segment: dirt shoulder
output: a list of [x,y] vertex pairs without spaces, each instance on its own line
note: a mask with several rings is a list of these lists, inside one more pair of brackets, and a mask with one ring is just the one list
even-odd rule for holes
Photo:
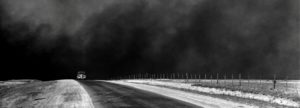
[[65,108],[69,107],[76,108],[92,108],[94,107],[90,100],[89,96],[84,89],[80,85],[77,81],[73,80],[58,80],[54,81],[47,81],[43,82],[41,81],[33,82],[11,86],[8,87],[2,86],[2,89],[0,89],[0,107],[3,108],[12,108],[23,107],[28,108],[26,107],[35,108],[47,107],[56,108]]

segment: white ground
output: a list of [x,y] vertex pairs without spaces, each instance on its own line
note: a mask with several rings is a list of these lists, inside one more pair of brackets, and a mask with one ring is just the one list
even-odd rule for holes
[[[240,91],[235,91],[218,88],[212,88],[197,86],[190,86],[192,85],[188,83],[176,82],[172,82],[157,80],[125,80],[121,81],[114,81],[115,83],[119,83],[132,85],[134,85],[129,83],[139,83],[140,87],[143,84],[159,86],[162,86],[174,88],[182,89],[200,92],[211,94],[219,94],[223,95],[234,96],[244,98],[259,100],[282,105],[293,107],[300,107],[299,103],[295,102],[295,101],[284,98],[271,96],[269,95],[257,94],[251,93],[247,93]],[[136,84],[135,85],[136,87]]]
[[59,81],[43,82],[36,82],[25,84],[20,84],[16,86],[12,86],[8,91],[0,91],[1,92],[5,92],[3,96],[1,96],[0,101],[0,108],[94,108],[93,104],[90,97],[83,87],[76,81],[74,80],[57,80]]
[[28,83],[36,81],[38,81],[38,80],[24,79],[20,80],[12,80],[4,81],[0,81],[0,86],[10,86],[15,85]]
[[76,81],[72,80],[59,80],[58,83],[57,88],[59,88],[55,90],[55,92],[54,96],[49,99],[49,106],[51,106],[53,108],[90,108],[94,108],[93,104],[90,97],[83,87]]
[[190,103],[206,108],[256,108],[256,106],[252,106],[244,104],[233,102],[217,98],[209,97],[210,96],[205,96],[194,93],[183,92],[183,91],[172,89],[160,87],[147,85],[141,84],[132,83],[124,81],[107,81],[109,82],[124,85],[133,87],[139,89],[148,91],[162,95],[176,99]]

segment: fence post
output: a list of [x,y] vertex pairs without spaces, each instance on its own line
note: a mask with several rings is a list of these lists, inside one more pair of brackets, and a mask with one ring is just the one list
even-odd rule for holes
[[201,82],[201,74],[199,74],[199,82]]
[[175,79],[175,73],[172,73],[171,75],[172,79]]
[[232,81],[232,86],[234,86],[233,83],[233,72],[231,77]]
[[173,79],[177,78],[176,77],[176,74],[174,72],[173,74]]
[[148,74],[147,72],[145,78],[145,79],[149,79]]
[[248,85],[249,87],[250,85],[249,73],[247,73]]
[[262,89],[262,76],[260,71],[260,86]]
[[226,86],[226,73],[224,76],[224,81],[225,85],[223,86]]
[[169,76],[167,72],[165,75],[165,79],[169,79]]
[[276,87],[276,74],[274,74],[273,87],[274,91]]
[[186,79],[188,79],[188,73],[186,73]]
[[172,78],[171,77],[170,78],[171,74],[166,73],[167,80],[168,79]]
[[161,73],[159,79],[162,79],[162,75]]
[[165,79],[169,79],[169,76],[167,72],[165,75]]
[[287,85],[288,75],[286,78],[286,92],[288,89],[288,83]]
[[212,86],[212,73],[210,77],[211,83]]
[[182,72],[180,77],[179,75],[180,80],[181,79],[182,79],[184,75],[183,74]]
[[186,73],[186,84],[188,81],[188,73]]
[[173,73],[173,79],[176,79],[176,73]]
[[239,73],[239,85],[241,88],[241,73]]
[[217,72],[217,85],[219,82],[219,76],[218,78],[219,74]]
[[162,75],[160,74],[158,74],[157,77],[159,79],[161,79]]

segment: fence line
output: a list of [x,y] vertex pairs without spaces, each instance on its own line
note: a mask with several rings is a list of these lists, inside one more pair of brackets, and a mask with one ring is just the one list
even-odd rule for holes
[[[253,83],[253,81],[258,81],[259,87],[263,88],[262,80],[271,82],[273,91],[277,87],[279,80],[281,83],[284,82],[287,91],[290,86],[288,83],[289,80],[292,80],[296,78],[300,78],[298,75],[289,75],[278,77],[277,73],[272,75],[270,74],[261,74],[263,73],[257,74],[248,74],[250,73],[244,74],[240,73],[236,74],[230,73],[232,74],[220,73],[204,73],[200,74],[180,73],[161,73],[157,74],[145,73],[137,73],[139,74],[134,74],[126,75],[121,77],[113,78],[114,79],[180,79],[187,83],[190,82],[199,83],[207,81],[212,85],[215,84],[219,86],[224,85],[228,85],[241,87],[245,85],[251,86],[251,83]],[[238,85],[235,85],[236,81],[238,81]],[[273,78],[271,77],[269,76],[273,76]]]

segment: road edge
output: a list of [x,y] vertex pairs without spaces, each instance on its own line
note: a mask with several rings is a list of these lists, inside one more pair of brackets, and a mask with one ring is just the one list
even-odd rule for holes
[[87,96],[86,100],[87,98],[86,102],[88,102],[88,104],[89,104],[91,108],[95,108],[95,106],[94,105],[91,97],[85,88],[84,85],[79,82],[80,81],[74,80],[74,81],[78,83],[79,88],[81,89],[84,94],[80,95],[83,96],[83,95]]
[[[201,95],[202,98],[201,98],[197,96],[201,96],[198,94],[187,92],[181,92],[183,91],[167,88],[159,87],[141,84],[129,83],[130,82],[120,81],[104,81],[107,82],[122,85],[132,87],[138,89],[143,90],[154,93],[158,94],[175,99],[176,99],[193,104],[199,106],[207,108],[223,107],[226,108],[240,107],[251,108],[258,108],[258,106],[232,102],[224,99],[221,99],[213,97]],[[219,102],[219,104],[217,105],[213,104],[212,100],[215,101]]]
[[[94,106],[94,108],[104,108],[102,104],[96,101],[93,101],[98,99],[94,99],[90,96],[97,95],[97,93],[96,92],[92,90],[82,82],[80,80],[76,80],[85,90],[89,95],[92,102]],[[87,81],[86,79],[85,81]]]

